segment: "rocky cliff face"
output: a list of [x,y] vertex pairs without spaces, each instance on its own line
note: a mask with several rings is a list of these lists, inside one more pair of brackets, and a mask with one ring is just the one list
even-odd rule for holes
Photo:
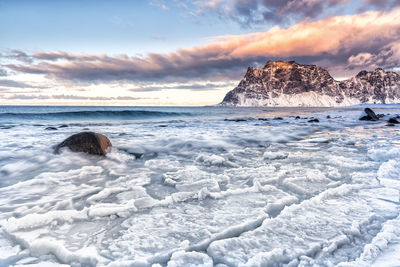
[[370,72],[362,71],[356,76],[348,80],[342,81],[336,81],[325,69],[312,65],[302,65],[292,61],[287,62],[283,61],[270,61],[262,68],[257,68],[249,67],[243,79],[236,88],[227,93],[221,105],[246,106],[337,106],[352,105],[364,103],[400,103],[400,77],[397,73],[389,72],[379,69]]

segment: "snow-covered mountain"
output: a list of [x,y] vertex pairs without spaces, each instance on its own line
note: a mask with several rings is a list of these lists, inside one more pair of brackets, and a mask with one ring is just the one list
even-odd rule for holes
[[299,64],[294,61],[268,61],[266,65],[262,68],[249,67],[244,77],[236,88],[227,93],[221,104],[231,106],[342,106],[366,103],[387,104],[400,103],[400,75],[394,72],[386,71],[379,68],[373,71],[362,71],[354,77],[344,81],[337,81],[330,75],[328,71],[315,65],[305,65]]

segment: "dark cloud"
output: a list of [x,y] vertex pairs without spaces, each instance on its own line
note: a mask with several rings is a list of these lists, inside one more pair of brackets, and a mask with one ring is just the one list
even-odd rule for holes
[[90,56],[83,54],[70,54],[66,52],[60,51],[55,51],[53,52],[44,52],[36,53],[31,56],[31,58],[35,59],[44,60],[56,61],[57,60],[64,59],[73,61],[74,60],[80,61],[87,60],[92,60],[90,61],[97,60],[103,60],[107,58],[107,56],[106,55],[102,55]]
[[129,91],[136,92],[148,92],[166,90],[182,90],[199,91],[212,90],[216,90],[222,88],[231,87],[235,85],[230,82],[226,83],[216,83],[196,84],[198,83],[192,84],[171,85],[159,86],[145,86],[129,89]]
[[224,79],[228,78],[232,70],[238,70],[249,64],[254,60],[227,57],[221,58],[221,48],[215,47],[216,50],[204,48],[180,50],[174,53],[166,54],[149,54],[146,58],[134,57],[130,57],[123,55],[117,57],[90,55],[75,55],[62,52],[33,54],[33,58],[43,60],[37,64],[8,64],[7,67],[17,72],[37,74],[45,74],[51,77],[55,77],[68,80],[91,81],[111,81],[115,80],[156,81],[160,80],[174,82],[184,81],[188,79],[203,79],[210,76],[214,79]]
[[23,82],[13,81],[15,80],[6,79],[8,80],[0,80],[0,86],[5,87],[22,88],[46,88],[42,86],[37,86],[28,84]]
[[374,6],[380,8],[391,8],[400,5],[400,1],[398,0],[364,0],[365,4],[365,5],[370,6]]
[[390,69],[394,69],[400,67],[400,42],[395,42],[390,44],[389,44],[381,49],[375,53],[363,52],[353,55],[348,58],[348,69],[352,70],[353,69],[357,69],[361,67],[365,68],[369,68],[371,69],[381,67],[383,66]]
[[344,7],[350,0],[210,0],[204,0],[202,1],[196,1],[195,4],[198,9],[198,13],[205,14],[214,13],[225,19],[228,18],[238,22],[245,27],[250,27],[254,24],[263,24],[268,23],[285,25],[289,25],[293,23],[307,19],[321,18],[322,17],[331,14],[330,10],[335,10],[336,7]]
[[11,50],[10,53],[5,57],[17,60],[21,62],[28,63],[32,63],[32,58],[26,53],[20,50]]
[[257,25],[274,25],[287,26],[302,21],[307,21],[325,18],[333,15],[346,14],[349,9],[355,9],[359,11],[376,10],[386,10],[400,5],[400,0],[364,0],[359,2],[348,0],[200,0],[193,2],[197,10],[197,14],[208,15],[216,15],[223,20],[230,19],[239,23],[244,27],[251,27]]

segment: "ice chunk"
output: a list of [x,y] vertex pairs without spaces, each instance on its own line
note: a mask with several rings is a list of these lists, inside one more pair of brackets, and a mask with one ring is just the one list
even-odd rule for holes
[[183,266],[192,267],[211,267],[213,266],[213,262],[211,258],[207,255],[203,253],[195,252],[191,252],[180,251],[173,253],[171,259],[168,263],[167,267],[179,267]]
[[284,159],[288,157],[288,153],[279,151],[265,151],[263,155],[264,159],[274,160],[277,159]]
[[219,166],[235,167],[237,166],[236,164],[221,156],[213,154],[214,155],[210,155],[202,153],[195,159],[199,162],[201,162],[208,165]]

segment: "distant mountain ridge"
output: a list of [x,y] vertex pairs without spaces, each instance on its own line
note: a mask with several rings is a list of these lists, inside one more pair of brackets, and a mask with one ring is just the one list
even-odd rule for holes
[[400,75],[394,72],[384,70],[380,68],[373,71],[361,71],[356,76],[344,81],[337,81],[330,75],[328,71],[315,65],[303,65],[293,61],[268,61],[266,65],[262,68],[249,67],[244,77],[236,88],[227,93],[221,104],[228,106],[341,106],[361,104],[365,103],[386,104],[400,103]]

